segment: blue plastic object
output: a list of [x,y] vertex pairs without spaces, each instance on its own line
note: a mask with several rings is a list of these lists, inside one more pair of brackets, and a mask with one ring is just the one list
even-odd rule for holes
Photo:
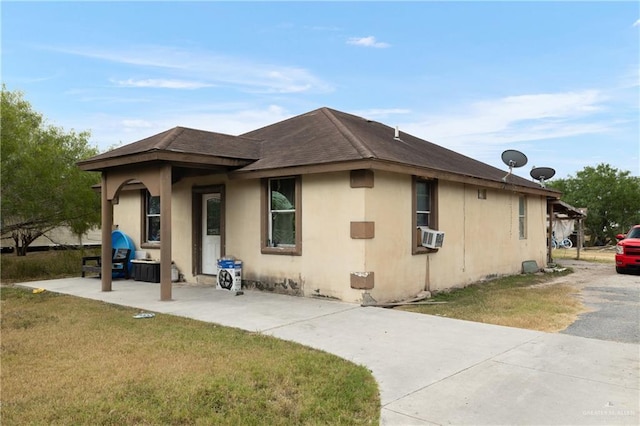
[[[112,233],[112,249],[116,249],[123,248],[130,250],[129,257],[127,265],[129,272],[129,276],[131,276],[132,266],[132,261],[135,255],[135,246],[132,240],[126,234],[119,230],[113,230]],[[112,278],[119,278],[125,276],[124,272],[113,272]]]

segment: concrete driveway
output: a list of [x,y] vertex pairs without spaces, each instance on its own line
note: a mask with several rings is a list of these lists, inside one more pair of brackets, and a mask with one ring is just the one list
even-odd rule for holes
[[249,291],[240,296],[210,287],[174,285],[172,302],[161,302],[159,285],[133,281],[113,281],[113,292],[100,292],[100,281],[89,277],[26,283],[25,286],[139,308],[143,310],[182,316],[265,334],[292,341],[332,353],[369,368],[379,384],[382,407],[381,420],[382,425],[441,425],[445,424],[502,425],[636,425],[640,423],[639,345],[482,324],[380,308],[365,308],[354,304]]

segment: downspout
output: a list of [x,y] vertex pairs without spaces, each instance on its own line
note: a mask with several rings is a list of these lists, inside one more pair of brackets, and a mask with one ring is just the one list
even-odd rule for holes
[[428,253],[426,256],[426,264],[425,279],[425,283],[424,290],[430,292],[431,292],[430,283],[430,256]]

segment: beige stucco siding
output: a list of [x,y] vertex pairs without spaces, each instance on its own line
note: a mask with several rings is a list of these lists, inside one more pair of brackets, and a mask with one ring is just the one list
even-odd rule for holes
[[141,215],[142,211],[140,190],[133,190],[131,191],[120,191],[117,198],[118,203],[113,206],[113,223],[115,227],[129,236],[133,241],[137,249],[140,249],[141,228],[142,220]]
[[[413,296],[425,289],[433,291],[462,286],[493,276],[520,273],[523,260],[535,260],[541,266],[545,260],[546,200],[540,196],[527,195],[527,238],[520,239],[518,229],[519,193],[508,190],[488,189],[466,184],[438,181],[438,230],[445,232],[444,246],[436,252],[412,255],[412,217],[412,177],[404,174],[375,171],[373,188],[351,188],[349,172],[340,172],[303,175],[301,197],[302,227],[302,256],[263,254],[261,250],[261,184],[259,180],[229,180],[222,175],[183,179],[172,187],[172,258],[188,282],[195,283],[201,281],[193,273],[193,187],[225,185],[225,216],[226,254],[243,260],[243,279],[258,283],[270,283],[273,290],[310,296],[315,295],[337,298],[345,301],[360,302],[365,291],[351,288],[351,274],[374,273],[374,287],[367,291],[378,301],[402,300]],[[119,202],[114,208],[114,223],[134,240],[136,247],[141,248],[142,211],[140,190],[119,192]],[[351,238],[350,222],[375,222],[375,237],[367,239]],[[153,259],[161,257],[159,250],[144,247]],[[478,189],[486,189],[486,199],[478,199]]]
[[367,269],[375,272],[375,286],[370,292],[371,296],[378,301],[396,300],[414,296],[424,288],[424,267],[419,267],[412,254],[411,240],[412,232],[412,176],[383,172],[375,172],[374,188],[367,189],[366,206],[366,219],[376,222],[376,234],[374,239],[367,241],[366,260]]
[[350,222],[366,220],[364,199],[366,188],[350,188],[350,179],[348,171],[339,173],[309,175],[303,176],[302,183],[303,213],[303,252],[301,262],[307,284],[305,294],[315,294],[353,301],[359,297],[360,292],[350,288],[350,274],[364,272],[366,268],[365,261],[365,246],[369,240],[351,239],[350,234]]
[[243,277],[248,280],[260,282],[282,283],[283,286],[296,285],[304,295],[318,295],[352,301],[360,293],[350,288],[350,273],[361,271],[364,266],[364,241],[350,239],[350,222],[364,219],[364,190],[350,188],[348,171],[321,175],[306,175],[302,177],[302,256],[269,254],[262,254],[260,248],[260,183],[256,181],[231,181],[227,188],[227,253],[243,260]]
[[376,221],[376,238],[367,242],[366,259],[367,270],[375,271],[375,287],[370,293],[378,301],[399,300],[414,296],[422,290],[442,290],[453,287],[459,287],[495,276],[520,273],[523,260],[536,260],[539,265],[543,265],[545,260],[546,199],[536,196],[527,196],[527,239],[520,239],[518,229],[519,193],[487,189],[487,199],[478,199],[479,187],[443,181],[438,182],[438,230],[445,232],[444,247],[435,252],[411,255],[412,209],[411,176],[377,172],[375,176],[375,187],[367,191],[367,219]]
[[[187,181],[180,181],[172,187],[172,204],[171,208],[172,224],[172,233],[171,237],[172,247],[172,259],[180,272],[192,282],[192,243],[193,239],[192,216],[192,203],[191,182]],[[158,254],[156,255],[159,259],[159,250],[153,250]]]
[[541,266],[545,258],[545,213],[546,200],[537,196],[527,196],[527,238],[521,239],[519,235],[519,198],[521,194],[509,191],[487,190],[487,199],[478,199],[478,187],[455,183],[439,182],[439,229],[445,232],[445,245],[438,252],[429,254],[429,281],[431,290],[441,290],[452,287],[463,286],[473,282],[501,275],[520,273],[523,260],[536,260]]

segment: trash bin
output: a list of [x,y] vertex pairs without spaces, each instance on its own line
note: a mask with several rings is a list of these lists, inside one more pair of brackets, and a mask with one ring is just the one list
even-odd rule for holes
[[216,289],[223,289],[233,291],[241,291],[242,269],[242,261],[232,259],[224,258],[217,261],[217,270]]

